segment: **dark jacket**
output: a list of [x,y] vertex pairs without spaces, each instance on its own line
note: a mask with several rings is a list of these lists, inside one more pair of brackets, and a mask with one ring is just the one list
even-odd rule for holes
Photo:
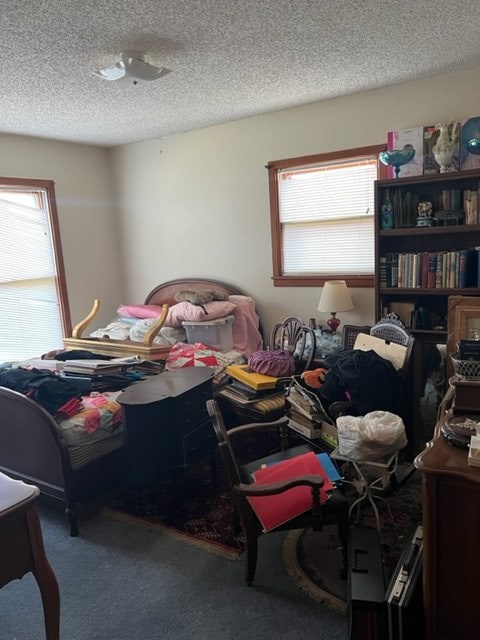
[[319,395],[326,406],[338,401],[352,400],[355,404],[359,415],[364,415],[370,411],[381,410],[388,411],[400,416],[405,420],[408,403],[406,389],[403,379],[394,367],[391,362],[381,357],[373,350],[367,351],[351,349],[333,355],[329,360],[329,369],[324,383],[319,391]]

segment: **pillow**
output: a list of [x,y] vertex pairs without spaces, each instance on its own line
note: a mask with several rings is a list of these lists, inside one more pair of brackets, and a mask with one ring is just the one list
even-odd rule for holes
[[228,301],[213,301],[200,306],[185,301],[176,304],[170,307],[165,324],[165,326],[178,327],[182,326],[182,321],[199,322],[213,320],[227,316],[231,314],[235,308],[235,304]]
[[149,305],[142,304],[140,305],[121,305],[117,310],[117,314],[121,317],[133,318],[142,319],[157,318],[161,315],[162,307],[158,305]]

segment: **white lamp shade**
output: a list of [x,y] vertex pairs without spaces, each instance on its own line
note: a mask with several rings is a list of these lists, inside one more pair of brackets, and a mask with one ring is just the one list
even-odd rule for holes
[[325,281],[320,299],[317,307],[318,311],[334,313],[352,310],[354,307],[348,289],[344,280],[334,280],[330,281]]

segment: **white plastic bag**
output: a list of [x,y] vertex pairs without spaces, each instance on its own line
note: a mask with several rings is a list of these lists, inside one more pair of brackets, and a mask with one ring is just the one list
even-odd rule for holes
[[385,411],[374,411],[362,416],[341,416],[337,418],[337,423],[339,446],[339,454],[357,460],[377,460],[405,447],[407,440],[403,420],[395,414]]

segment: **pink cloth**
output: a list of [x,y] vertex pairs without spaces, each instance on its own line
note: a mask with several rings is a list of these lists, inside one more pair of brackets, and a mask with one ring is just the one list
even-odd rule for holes
[[243,354],[247,359],[254,352],[263,349],[263,340],[259,330],[260,320],[258,315],[255,310],[255,305],[252,299],[245,296],[230,296],[229,300],[235,304],[235,309],[231,312],[235,319],[232,327],[234,348],[236,350]]

